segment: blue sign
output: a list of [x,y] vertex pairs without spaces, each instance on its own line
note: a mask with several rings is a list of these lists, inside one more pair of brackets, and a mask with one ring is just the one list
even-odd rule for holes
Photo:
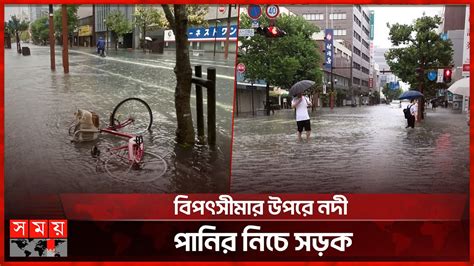
[[262,14],[262,10],[260,6],[258,5],[249,5],[248,8],[248,14],[250,18],[254,19],[258,19]]
[[441,33],[440,36],[441,34],[441,39],[444,41],[448,40],[448,34],[446,33]]
[[397,82],[390,82],[389,84],[389,88],[392,90],[398,90],[400,87],[398,80]]
[[437,79],[437,72],[435,71],[429,71],[427,74],[428,79],[431,81],[433,81]]
[[[188,31],[188,40],[191,41],[214,40],[225,40],[227,35],[227,26],[219,26],[216,28],[217,27],[201,28],[189,28]],[[237,25],[234,25],[230,26],[230,36],[228,36],[232,39],[236,39],[237,37],[237,29],[238,29]]]
[[327,69],[332,69],[333,59],[333,29],[327,29],[325,30],[324,47],[325,54],[324,67]]

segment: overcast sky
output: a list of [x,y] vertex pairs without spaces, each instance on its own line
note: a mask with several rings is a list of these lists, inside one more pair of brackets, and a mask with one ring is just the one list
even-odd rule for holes
[[397,6],[394,5],[390,6],[370,6],[370,10],[374,10],[375,21],[374,28],[374,45],[378,47],[384,48],[388,48],[392,47],[391,43],[389,39],[389,31],[386,25],[388,21],[391,24],[399,23],[402,24],[410,24],[417,18],[421,17],[424,11],[427,16],[441,15],[439,14],[444,10],[444,6],[437,6],[433,5],[423,6]]

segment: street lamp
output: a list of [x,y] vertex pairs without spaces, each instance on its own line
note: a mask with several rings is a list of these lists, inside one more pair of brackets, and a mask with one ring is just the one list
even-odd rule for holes
[[[214,31],[215,31],[214,37],[215,35],[214,46],[214,50],[213,55],[215,58],[216,54],[216,50],[217,34],[217,27],[218,23],[221,23],[221,21],[217,19],[216,18],[216,20],[215,23],[215,27]],[[216,12],[216,17],[217,18],[217,14]]]
[[108,40],[108,28],[107,21],[105,18],[103,21],[104,25],[105,23],[106,29],[106,46],[107,52],[109,47]]

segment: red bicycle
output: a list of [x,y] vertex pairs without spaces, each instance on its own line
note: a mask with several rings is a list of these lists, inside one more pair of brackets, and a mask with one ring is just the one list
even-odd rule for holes
[[[166,163],[163,158],[155,154],[145,151],[145,145],[141,134],[150,130],[153,120],[152,112],[149,106],[144,100],[137,98],[127,98],[119,103],[114,109],[109,119],[109,125],[105,128],[99,129],[99,117],[96,113],[85,110],[78,110],[75,115],[77,117],[68,130],[73,142],[77,142],[92,141],[97,139],[101,133],[105,133],[127,139],[127,144],[116,147],[110,147],[106,149],[108,155],[105,160],[101,158],[102,152],[95,144],[92,148],[91,153],[93,157],[98,159],[97,162],[102,162],[106,171],[112,176],[122,181],[137,182],[151,181],[162,175],[166,170]],[[124,176],[132,170],[159,170],[161,174],[155,172],[150,177],[146,178],[135,173],[131,176]],[[156,167],[156,162],[160,162],[160,166]],[[146,169],[145,165],[149,166]]]

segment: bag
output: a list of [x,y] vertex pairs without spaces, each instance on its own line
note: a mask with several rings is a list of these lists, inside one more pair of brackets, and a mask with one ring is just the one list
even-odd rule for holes
[[405,119],[409,119],[412,115],[411,112],[410,108],[411,110],[411,106],[409,106],[411,105],[407,106],[407,108],[403,109],[404,114],[405,118]]

